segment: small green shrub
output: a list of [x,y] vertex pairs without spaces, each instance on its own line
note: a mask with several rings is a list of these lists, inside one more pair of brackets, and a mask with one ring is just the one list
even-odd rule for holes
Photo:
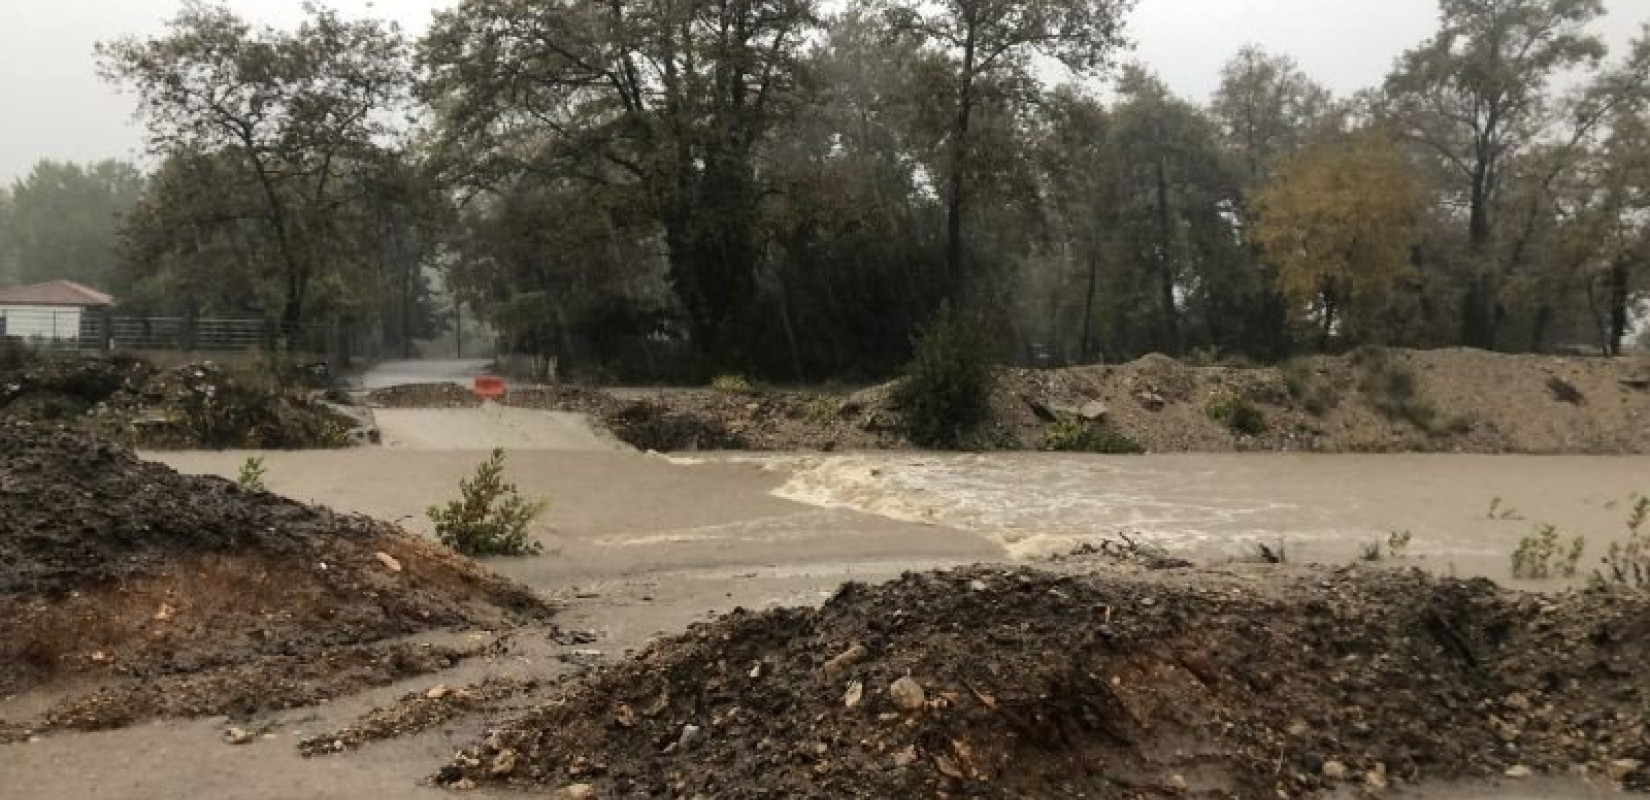
[[895,391],[894,400],[902,412],[908,436],[919,446],[947,449],[961,448],[974,430],[990,416],[989,400],[994,384],[992,345],[982,326],[943,306],[933,320],[922,329],[915,340],[915,353],[904,378]]
[[1311,415],[1321,417],[1338,407],[1340,401],[1333,385],[1319,375],[1308,360],[1296,358],[1286,362],[1279,367],[1289,397]]
[[1383,549],[1383,543],[1376,541],[1363,545],[1360,552],[1360,560],[1366,562],[1380,562],[1384,560],[1386,555]]
[[815,426],[825,426],[831,424],[841,416],[843,409],[843,403],[836,398],[824,395],[816,395],[803,400],[796,408],[796,413],[799,418]]
[[263,458],[247,458],[240,468],[237,480],[238,486],[243,490],[249,492],[266,492],[267,488],[264,479],[267,474]]
[[1383,349],[1367,348],[1359,351],[1354,358],[1360,374],[1358,387],[1378,413],[1390,420],[1403,421],[1428,434],[1439,433],[1438,418],[1439,414],[1435,406],[1420,395],[1419,382],[1414,372],[1402,365],[1395,363]]
[[712,389],[719,392],[731,394],[750,394],[756,391],[754,384],[745,376],[736,374],[724,374],[714,378],[711,385]]
[[1386,543],[1387,552],[1393,559],[1402,559],[1407,557],[1408,548],[1413,540],[1413,533],[1407,529],[1403,531],[1393,531],[1389,532]]
[[1265,414],[1248,399],[1234,393],[1225,393],[1212,400],[1205,410],[1209,418],[1221,424],[1234,433],[1249,436],[1258,436],[1266,432],[1268,425]]
[[1042,450],[1053,452],[1084,453],[1119,455],[1135,455],[1144,453],[1146,448],[1119,431],[1112,425],[1103,421],[1091,422],[1073,417],[1065,417],[1052,424],[1045,434]]
[[1555,525],[1543,525],[1533,534],[1520,541],[1512,556],[1512,572],[1514,578],[1524,580],[1544,580],[1554,578],[1573,578],[1579,570],[1579,565],[1587,547],[1584,537],[1576,537],[1565,549]]
[[432,507],[426,512],[434,524],[439,541],[451,548],[468,556],[517,556],[537,554],[542,551],[542,546],[530,538],[529,526],[545,509],[545,503],[528,501],[520,496],[515,486],[503,480],[505,454],[502,449],[495,449],[489,459],[481,464],[472,478],[460,481],[460,500],[450,501],[445,507]]
[[1595,572],[1594,583],[1605,586],[1613,585],[1639,590],[1650,590],[1650,531],[1645,530],[1650,518],[1650,497],[1638,497],[1627,522],[1628,538],[1625,543],[1612,543],[1603,561],[1603,568]]

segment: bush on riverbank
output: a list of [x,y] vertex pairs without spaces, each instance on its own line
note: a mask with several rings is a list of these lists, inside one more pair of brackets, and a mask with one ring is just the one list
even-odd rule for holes
[[905,428],[912,442],[921,446],[948,449],[962,448],[977,427],[990,416],[990,398],[994,383],[992,345],[980,325],[945,306],[922,331],[915,343],[914,357],[894,394],[895,403],[904,415]]

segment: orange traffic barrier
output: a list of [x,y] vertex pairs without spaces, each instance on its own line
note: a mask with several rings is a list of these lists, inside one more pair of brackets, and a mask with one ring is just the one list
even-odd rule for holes
[[473,390],[476,395],[484,399],[495,400],[505,395],[507,391],[505,380],[494,376],[479,376],[474,379],[474,386]]

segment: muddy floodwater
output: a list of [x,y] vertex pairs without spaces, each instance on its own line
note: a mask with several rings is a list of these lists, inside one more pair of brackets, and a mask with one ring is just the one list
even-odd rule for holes
[[[907,571],[978,562],[1032,559],[1069,550],[1086,541],[1127,532],[1206,563],[1247,556],[1257,544],[1281,545],[1294,562],[1346,563],[1395,530],[1412,534],[1405,561],[1442,573],[1507,579],[1509,556],[1517,541],[1543,523],[1586,538],[1594,555],[1623,532],[1632,495],[1650,491],[1650,458],[1402,456],[1181,456],[1118,458],[1024,455],[953,456],[885,454],[666,457],[624,452],[575,431],[578,447],[557,448],[557,436],[523,434],[509,456],[509,476],[524,493],[552,503],[536,531],[548,549],[542,558],[490,562],[490,566],[563,601],[562,626],[603,631],[598,647],[612,657],[730,608],[817,603],[845,580],[881,580]],[[365,707],[421,687],[401,686],[268,720],[267,738],[248,748],[221,745],[221,721],[172,722],[92,735],[63,735],[0,750],[6,797],[232,798],[442,796],[417,785],[476,730],[459,725],[328,760],[300,760],[294,746],[304,733],[335,728]],[[425,508],[450,497],[484,454],[480,449],[421,449],[452,444],[435,434],[397,439],[403,446],[336,452],[266,454],[267,485],[282,494],[393,520],[426,534]],[[1582,785],[1432,788],[1412,796],[1454,800],[1604,796]],[[184,472],[234,476],[248,453],[181,453],[154,456]],[[460,668],[551,674],[566,667],[530,648],[512,664]],[[477,675],[443,676],[454,685]]]

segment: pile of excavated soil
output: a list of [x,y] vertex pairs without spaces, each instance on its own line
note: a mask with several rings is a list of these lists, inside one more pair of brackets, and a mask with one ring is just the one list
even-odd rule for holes
[[[987,450],[1091,449],[1112,452],[1224,452],[1233,451],[1557,453],[1617,454],[1650,453],[1650,360],[1508,355],[1469,350],[1367,351],[1341,357],[1314,357],[1266,368],[1192,367],[1158,355],[1127,364],[1042,371],[1002,370],[991,401],[992,417],[973,437],[973,446]],[[891,383],[845,396],[802,392],[729,393],[706,390],[667,390],[627,400],[603,391],[560,389],[514,392],[504,402],[528,407],[588,413],[633,446],[657,451],[726,449],[763,451],[903,449],[911,447]]]
[[[1088,412],[1150,452],[1209,452],[1232,451],[1559,453],[1618,454],[1650,452],[1650,360],[1510,355],[1460,349],[1431,351],[1361,351],[1347,356],[1303,358],[1275,368],[1193,368],[1156,355],[1122,366],[1007,372],[993,401],[996,436],[1031,448],[1046,440],[1052,423]],[[1237,431],[1214,412],[1237,403],[1259,412],[1260,430]]]
[[[778,449],[768,447],[746,435],[752,426],[744,420],[754,413],[750,408],[765,398],[709,392],[675,392],[645,399],[624,399],[602,391],[570,387],[547,387],[512,391],[501,401],[513,407],[581,413],[594,419],[619,440],[640,450],[662,452]],[[805,436],[806,431],[796,431],[786,441],[795,449],[813,449],[799,443],[796,437]],[[776,396],[765,399],[770,403],[783,398]]]
[[1243,567],[1236,571],[1148,570],[1077,559],[1042,570],[977,568],[907,577],[882,587],[847,586],[820,609],[738,612],[669,640],[606,670],[563,682],[547,703],[490,733],[437,774],[437,783],[557,790],[567,797],[861,798],[928,797],[1248,798],[1320,796],[1342,788],[1401,786],[1432,779],[1509,777],[1580,770],[1636,788],[1650,788],[1649,685],[1642,670],[1650,651],[1650,597],[1591,593],[1547,597],[1512,593],[1485,582],[1442,580],[1411,572]]
[[430,383],[426,384],[409,384],[372,390],[366,393],[366,402],[370,407],[395,409],[438,408],[475,408],[482,404],[481,398],[465,387],[451,383]]
[[161,370],[142,360],[117,356],[108,358],[65,357],[23,358],[0,370],[0,417],[60,425],[128,446],[155,449],[300,449],[348,446],[360,422],[329,407],[307,389],[285,386],[281,381],[235,372],[210,362]]
[[109,444],[20,422],[0,421],[0,664],[0,695],[56,686],[74,691],[45,718],[44,724],[99,729],[156,716],[248,713],[298,705],[450,666],[465,653],[396,641],[406,636],[439,629],[494,629],[545,616],[549,611],[534,594],[388,524],[311,507],[218,479],[186,477]]

